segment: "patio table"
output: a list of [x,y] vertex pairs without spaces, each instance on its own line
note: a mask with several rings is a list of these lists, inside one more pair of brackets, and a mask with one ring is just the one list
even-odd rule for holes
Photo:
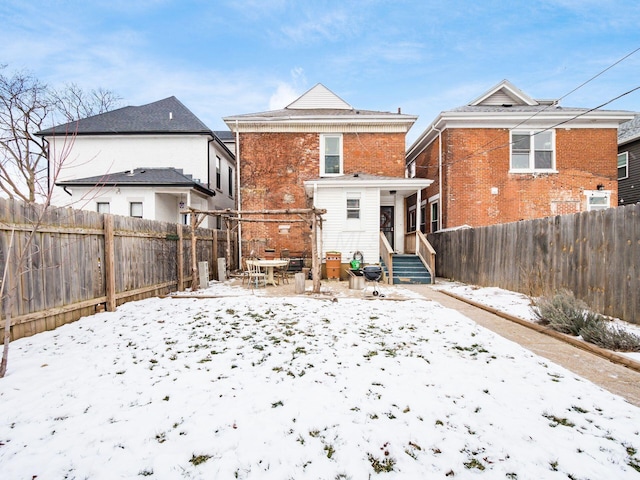
[[254,260],[255,264],[266,270],[266,283],[276,286],[274,275],[274,268],[286,266],[288,262],[287,260],[276,259],[272,259],[266,260],[265,258],[261,260]]

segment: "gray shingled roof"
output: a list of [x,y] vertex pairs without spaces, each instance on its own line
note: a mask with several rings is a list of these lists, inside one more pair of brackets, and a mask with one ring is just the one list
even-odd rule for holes
[[588,111],[589,109],[585,108],[581,108],[541,105],[531,106],[525,105],[499,106],[482,105],[477,106],[467,105],[455,108],[447,111],[454,112],[462,112],[466,113],[475,112],[522,112],[527,113],[548,112],[552,112],[556,111],[561,112],[572,112],[579,113]]
[[620,125],[618,131],[618,144],[624,143],[640,138],[640,113],[632,119]]
[[215,192],[199,182],[193,179],[191,175],[185,175],[181,169],[170,168],[137,168],[132,170],[101,175],[58,182],[55,185],[72,187],[76,186],[144,186],[183,187],[194,188],[207,195],[214,196]]
[[139,106],[130,106],[97,115],[44,130],[37,134],[41,136],[60,135],[71,133],[80,135],[87,134],[137,134],[160,133],[170,134],[187,133],[212,133],[210,129],[201,121],[174,96],[145,105]]
[[314,109],[294,109],[284,108],[286,109],[275,110],[263,112],[235,115],[226,118],[240,119],[247,118],[258,118],[262,119],[275,118],[288,118],[305,117],[309,116],[314,117],[320,117],[324,116],[329,117],[367,116],[388,116],[413,118],[414,116],[388,112],[354,109],[324,109],[320,108]]

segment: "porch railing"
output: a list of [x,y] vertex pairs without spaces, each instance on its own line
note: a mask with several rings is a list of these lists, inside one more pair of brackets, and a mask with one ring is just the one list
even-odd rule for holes
[[422,262],[431,274],[433,281],[435,282],[436,273],[435,270],[435,262],[436,252],[423,233],[419,231],[416,231],[405,234],[405,252],[409,253],[414,252],[420,258]]
[[380,254],[382,259],[387,267],[388,272],[387,283],[391,283],[393,278],[393,250],[386,237],[384,233],[381,230],[379,234],[380,244]]

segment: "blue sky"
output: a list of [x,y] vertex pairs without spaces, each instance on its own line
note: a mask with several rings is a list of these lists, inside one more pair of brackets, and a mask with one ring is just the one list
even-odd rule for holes
[[[73,82],[88,89],[102,87],[120,94],[124,105],[140,105],[175,95],[213,130],[226,128],[221,117],[281,108],[317,83],[322,83],[357,109],[406,112],[420,116],[407,138],[411,143],[440,112],[468,103],[505,78],[534,98],[560,98],[640,46],[640,3],[635,0],[484,0],[480,1],[382,0],[54,0],[43,1],[3,0],[0,4],[0,63],[9,65],[4,73],[25,69],[53,87]],[[561,101],[564,106],[592,108],[640,85],[640,50]],[[640,90],[607,105],[607,109],[640,111]]]

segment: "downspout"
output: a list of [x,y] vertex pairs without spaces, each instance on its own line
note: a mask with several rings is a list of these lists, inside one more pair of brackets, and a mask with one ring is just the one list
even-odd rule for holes
[[236,119],[235,123],[236,129],[235,134],[236,138],[235,143],[236,167],[236,175],[237,179],[236,184],[236,195],[237,199],[236,208],[238,211],[238,223],[237,227],[238,235],[238,268],[242,270],[242,225],[240,220],[241,216],[241,186],[240,163],[239,129],[238,120]]
[[442,131],[434,127],[431,128],[438,132],[439,145],[438,160],[438,172],[439,188],[438,213],[439,223],[440,229],[444,228],[443,224],[442,209],[443,203],[443,199],[442,168]]

